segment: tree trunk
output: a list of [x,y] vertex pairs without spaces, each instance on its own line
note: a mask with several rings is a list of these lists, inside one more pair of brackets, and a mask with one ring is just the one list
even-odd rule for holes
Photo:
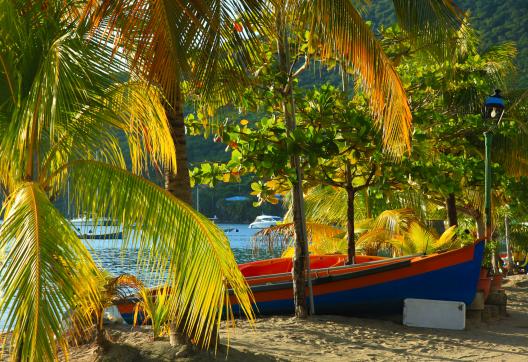
[[485,238],[485,226],[484,222],[483,217],[480,213],[475,219],[477,228],[477,239],[479,239],[480,240]]
[[514,270],[514,266],[512,252],[511,252],[510,231],[510,225],[509,218],[506,214],[505,219],[505,238],[507,251],[508,269],[508,274],[513,274]]
[[458,220],[457,216],[456,203],[455,195],[454,193],[450,193],[446,201],[446,206],[449,225],[450,227],[453,226],[458,225]]
[[183,111],[183,98],[181,90],[178,86],[175,92],[173,108],[166,106],[166,114],[170,123],[171,131],[176,150],[176,156],[177,160],[176,171],[164,170],[164,175],[165,189],[170,192],[179,199],[189,204],[192,204],[192,195],[191,191],[186,146],[184,118]]
[[346,192],[347,190],[347,223],[348,245],[348,260],[347,264],[355,264],[355,247],[356,249],[355,240],[355,234],[354,223],[355,215],[354,217],[355,212],[354,205],[355,191],[353,187],[347,187]]
[[[177,165],[175,173],[174,170],[164,170],[164,185],[165,189],[181,200],[192,206],[192,196],[190,184],[185,135],[185,130],[183,110],[184,101],[181,89],[178,84],[175,94],[172,106],[166,105],[165,110],[171,129],[171,135],[175,144]],[[174,322],[169,324],[170,334],[169,332],[171,346],[190,344],[190,342],[184,331],[179,329]]]
[[108,350],[110,346],[110,343],[107,337],[107,334],[105,328],[104,330],[103,321],[103,315],[104,311],[101,310],[97,318],[98,319],[96,325],[96,335],[95,342],[98,347],[104,352]]
[[[292,193],[293,199],[293,218],[295,233],[295,251],[293,265],[293,288],[295,311],[295,316],[299,318],[306,318],[308,314],[306,302],[306,275],[308,275],[309,288],[311,288],[309,273],[308,246],[307,241],[306,222],[304,212],[304,203],[302,187],[302,171],[300,167],[300,161],[298,155],[292,155],[290,159],[290,166],[296,170],[296,179],[293,183]],[[282,9],[278,9],[276,17],[277,45],[279,61],[279,69],[287,79],[287,83],[284,86],[282,105],[284,117],[288,133],[293,131],[296,127],[295,114],[295,107],[292,86],[292,80],[289,74],[289,64],[290,60],[285,19],[284,20]],[[313,307],[312,299],[310,298],[311,306]]]
[[366,217],[367,219],[371,219],[372,217],[372,211],[370,205],[369,194],[368,190],[370,189],[367,187],[363,189],[364,193],[365,203]]

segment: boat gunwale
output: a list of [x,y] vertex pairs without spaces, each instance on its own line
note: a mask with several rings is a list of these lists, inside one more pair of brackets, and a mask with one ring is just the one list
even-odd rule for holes
[[[391,264],[396,261],[401,260],[413,259],[414,258],[426,256],[422,254],[416,254],[412,255],[404,256],[393,258],[389,258],[381,260],[377,260],[355,264],[336,266],[321,268],[311,269],[311,273],[317,274],[318,273],[323,272],[338,271],[344,269],[356,269],[361,267],[379,264]],[[261,279],[275,278],[287,276],[291,276],[292,272],[285,272],[283,273],[267,274],[248,277],[245,277],[246,281],[255,281]]]
[[[312,279],[312,284],[317,285],[344,280],[353,279],[375,274],[399,269],[411,266],[411,260],[407,259],[394,263],[390,263],[374,268],[370,268],[337,275],[331,275],[317,276]],[[287,289],[291,289],[293,285],[293,280],[288,281],[274,282],[263,284],[259,284],[250,286],[252,292],[260,292],[278,290]],[[230,288],[230,294],[233,292]]]
[[[316,277],[311,279],[315,285],[317,285],[355,278],[402,268],[406,266],[412,266],[430,260],[435,257],[458,253],[465,249],[475,249],[476,245],[484,240],[476,240],[473,244],[452,250],[441,251],[433,254],[427,255],[419,254],[419,256],[407,256],[363,263],[351,266],[352,265],[317,269],[312,270]],[[253,293],[260,292],[292,288],[293,284],[293,280],[281,281],[269,282],[262,284],[257,284],[249,285]],[[353,269],[362,267],[368,264],[383,264],[384,261],[386,265],[378,267],[363,269],[358,271],[354,271],[342,273],[335,275],[330,274],[331,272],[340,271],[347,268]],[[269,279],[284,276],[291,276],[291,273],[282,273],[280,274],[270,274],[253,278]],[[408,259],[395,263],[392,261],[406,258]],[[326,272],[324,276],[318,276],[317,273]],[[248,276],[247,281],[254,281],[259,279],[252,279]],[[231,295],[232,291],[230,288],[229,292]]]

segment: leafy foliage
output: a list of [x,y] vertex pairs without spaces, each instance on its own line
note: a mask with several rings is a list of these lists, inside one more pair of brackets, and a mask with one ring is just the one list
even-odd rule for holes
[[[77,1],[48,1],[45,6],[37,2],[0,1],[0,157],[0,186],[7,197],[2,210],[4,221],[0,229],[0,252],[8,256],[0,268],[2,296],[0,303],[0,316],[11,333],[9,351],[11,360],[56,360],[59,348],[67,355],[66,334],[68,327],[84,330],[91,324],[94,311],[100,311],[109,298],[100,286],[101,276],[87,249],[64,216],[52,205],[51,200],[64,193],[69,180],[74,192],[75,212],[91,214],[96,224],[108,215],[123,225],[126,236],[124,246],[135,245],[142,250],[140,267],[153,272],[152,283],[167,279],[172,291],[169,313],[191,337],[197,334],[204,345],[216,337],[211,335],[225,308],[230,318],[229,287],[233,290],[243,311],[252,319],[251,296],[223,233],[207,219],[141,176],[151,165],[160,169],[175,167],[176,155],[161,97],[156,87],[147,85],[135,76],[124,82],[116,75],[122,65],[119,59],[110,62],[110,52],[102,45],[89,39],[86,25]],[[126,170],[122,146],[118,140],[119,133],[127,139],[131,171]],[[76,316],[72,326],[63,321],[74,311]]]

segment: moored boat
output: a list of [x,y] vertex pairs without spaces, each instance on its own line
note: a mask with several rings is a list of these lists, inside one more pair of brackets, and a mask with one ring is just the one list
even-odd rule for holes
[[[344,265],[344,260],[321,259],[313,261],[311,274],[313,287],[315,311],[318,314],[341,314],[348,315],[369,312],[381,313],[401,311],[404,299],[411,298],[454,301],[459,301],[470,304],[475,296],[484,249],[484,241],[479,241],[472,245],[451,251],[423,256],[381,259],[368,261],[358,259],[359,263],[352,265]],[[255,262],[239,266],[255,296],[256,308],[259,315],[294,314],[292,277],[290,271],[292,267],[285,262],[279,263],[271,269],[262,262]],[[232,301],[235,312],[239,310],[234,297]],[[273,270],[271,274],[262,274],[259,270]]]
[[[315,309],[316,314],[336,314],[349,315],[372,312],[378,313],[391,312],[401,312],[404,298],[411,298],[458,301],[470,304],[475,296],[482,260],[484,248],[483,240],[472,245],[451,251],[422,256],[409,256],[398,258],[387,258],[372,256],[357,256],[355,265],[346,265],[346,255],[311,256],[310,260]],[[242,264],[239,267],[254,295],[257,315],[294,314],[292,271],[292,258],[278,258]],[[132,299],[117,306],[126,323],[133,323],[135,303],[138,299]],[[231,303],[235,314],[240,313],[235,297],[231,295]]]
[[262,215],[260,215],[256,217],[256,218],[252,223],[248,225],[248,228],[253,229],[264,229],[270,227],[275,226],[280,222],[282,221],[282,218],[278,216]]

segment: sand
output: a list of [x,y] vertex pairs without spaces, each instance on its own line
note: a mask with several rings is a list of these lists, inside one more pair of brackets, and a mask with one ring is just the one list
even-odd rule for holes
[[[382,320],[334,316],[316,316],[303,321],[290,317],[259,318],[255,329],[251,329],[245,321],[238,321],[235,333],[231,336],[229,351],[222,345],[216,354],[200,351],[191,351],[180,348],[171,348],[167,339],[156,341],[151,340],[148,328],[130,331],[130,327],[121,326],[108,328],[115,343],[109,352],[102,357],[96,355],[94,346],[83,346],[72,350],[71,360],[84,362],[101,361],[205,361],[209,360],[228,361],[324,361],[414,360],[418,361],[447,360],[459,360],[528,361],[528,276],[509,276],[505,286],[508,295],[508,316],[493,321],[469,324],[465,331],[438,330],[406,327],[401,324],[401,315]],[[226,336],[222,335],[221,343],[226,345]]]

